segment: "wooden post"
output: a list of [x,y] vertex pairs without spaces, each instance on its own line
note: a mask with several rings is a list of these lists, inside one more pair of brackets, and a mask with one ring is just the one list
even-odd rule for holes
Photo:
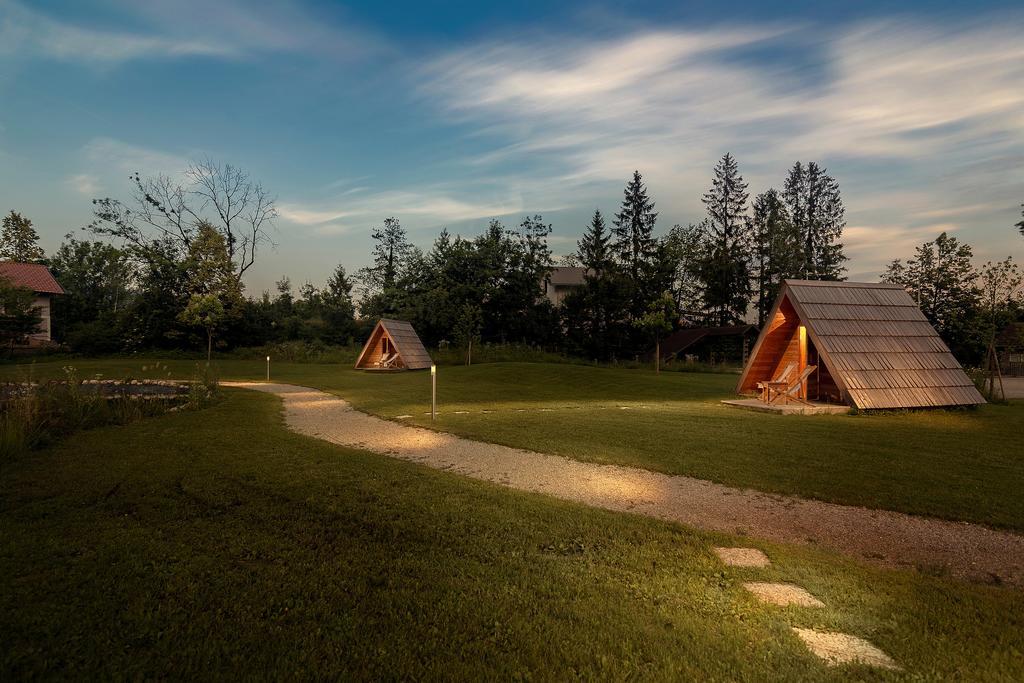
[[988,385],[988,398],[990,401],[995,400],[996,380],[999,382],[1000,400],[1004,401],[1006,400],[998,354],[995,348],[994,340],[989,344],[988,357],[988,362],[989,368],[987,381]]
[[656,374],[660,374],[660,338],[657,338],[656,341],[655,360],[655,364]]
[[[799,356],[798,373],[802,374],[807,365],[807,343],[806,328],[803,324],[798,326],[799,348]],[[801,384],[799,393],[801,398],[807,400],[807,382],[805,378]]]
[[431,368],[432,399],[431,418],[433,422],[436,418],[436,365],[432,363]]

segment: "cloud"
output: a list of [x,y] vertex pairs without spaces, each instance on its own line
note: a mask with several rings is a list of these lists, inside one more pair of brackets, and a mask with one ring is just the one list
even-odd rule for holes
[[88,28],[62,22],[33,11],[11,0],[0,0],[0,8],[4,15],[0,29],[0,54],[43,57],[64,61],[113,63],[142,58],[175,58],[195,56],[213,56],[220,57],[237,56],[231,46],[196,39],[167,37]]
[[348,60],[382,56],[393,52],[394,48],[389,39],[365,25],[359,24],[339,7],[316,10],[290,0],[264,0],[254,3],[243,0],[152,0],[142,3],[123,0],[125,6],[158,25],[175,25],[186,16],[185,25],[188,32],[232,45],[238,51],[251,54],[268,52],[306,54],[321,58]]
[[420,69],[420,92],[447,116],[474,128],[492,147],[471,160],[477,174],[517,167],[585,206],[624,182],[634,168],[642,170],[664,215],[696,219],[703,210],[698,200],[709,182],[711,166],[726,151],[735,153],[754,192],[782,182],[786,169],[797,159],[823,161],[840,180],[848,209],[850,250],[863,260],[858,267],[878,270],[881,262],[947,228],[1008,243],[1013,235],[995,236],[1003,208],[1017,201],[1024,175],[1024,44],[1019,41],[1019,17],[988,17],[961,28],[900,19],[834,29],[658,29],[587,41],[546,37],[538,41],[484,43],[445,54]]
[[440,186],[427,186],[403,190],[346,192],[334,199],[314,203],[282,202],[278,207],[281,218],[295,224],[312,228],[319,234],[338,234],[358,230],[365,230],[368,226],[378,224],[387,216],[398,216],[408,228],[430,227],[471,220],[504,216],[522,212],[521,199],[510,197],[489,199],[460,196],[451,188]]
[[100,174],[116,173],[124,175],[138,171],[146,175],[164,174],[173,176],[184,173],[189,164],[189,158],[201,156],[197,153],[184,156],[136,145],[106,137],[99,137],[91,140],[82,147],[83,159]]
[[132,30],[97,28],[60,20],[33,10],[14,0],[0,0],[0,54],[42,57],[63,61],[112,65],[132,60],[193,58],[244,59],[261,53],[282,52],[348,59],[381,54],[388,44],[384,38],[363,27],[342,24],[312,15],[292,3],[266,2],[254,5],[233,0],[222,0],[213,3],[202,0],[155,0],[117,3],[118,18],[131,22]]
[[97,196],[101,188],[98,178],[94,175],[86,173],[81,173],[69,177],[67,181],[73,190],[80,194],[90,198]]

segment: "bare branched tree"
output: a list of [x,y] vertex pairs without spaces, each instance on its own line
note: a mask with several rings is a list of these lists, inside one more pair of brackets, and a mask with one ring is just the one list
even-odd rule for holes
[[221,165],[209,158],[191,164],[184,174],[184,182],[178,182],[166,175],[144,178],[137,172],[130,176],[132,187],[131,201],[125,202],[113,198],[93,199],[94,219],[88,228],[94,233],[119,239],[139,257],[148,260],[164,257],[170,252],[181,257],[187,254],[197,233],[197,226],[204,221],[210,223],[223,235],[238,279],[254,264],[260,246],[272,242],[269,232],[277,215],[275,199],[243,170],[228,164]]

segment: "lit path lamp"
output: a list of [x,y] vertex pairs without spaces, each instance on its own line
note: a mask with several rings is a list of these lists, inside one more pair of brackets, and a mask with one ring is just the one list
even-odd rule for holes
[[431,417],[433,422],[436,418],[436,364],[432,363],[430,368],[431,380],[431,390],[432,398]]
[[270,355],[266,356],[266,381],[269,382],[270,380]]
[[[799,355],[799,365],[798,370],[801,374],[806,367],[808,360],[807,335],[807,331],[805,325],[799,325],[798,329]],[[799,390],[800,398],[807,400],[807,380],[804,379]]]

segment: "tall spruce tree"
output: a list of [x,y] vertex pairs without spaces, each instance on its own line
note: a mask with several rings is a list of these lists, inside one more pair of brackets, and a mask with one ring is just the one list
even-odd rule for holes
[[753,214],[750,220],[752,244],[752,272],[757,299],[758,325],[763,326],[784,279],[799,277],[802,265],[800,236],[789,217],[786,207],[779,193],[774,189],[770,189],[756,197],[753,203]]
[[620,211],[615,214],[612,248],[618,265],[630,291],[630,303],[627,311],[630,321],[645,314],[651,300],[660,293],[657,283],[653,282],[657,249],[657,241],[653,235],[657,214],[654,210],[654,202],[649,198],[639,171],[634,171],[632,180],[626,185]]
[[592,358],[605,360],[616,355],[625,336],[630,330],[623,325],[629,303],[624,279],[620,275],[613,258],[612,237],[599,210],[596,210],[584,234],[577,244],[576,261],[586,269],[583,286],[578,288],[565,299],[560,311],[568,342],[573,352]]
[[814,161],[803,164],[797,161],[791,169],[785,182],[783,194],[792,223],[801,236],[802,263],[800,275],[803,279],[821,280],[843,280],[845,256],[841,239],[845,223],[845,212],[840,193],[838,182]]
[[40,260],[44,258],[43,249],[38,245],[39,238],[30,219],[24,217],[19,213],[11,210],[9,214],[3,218],[0,236],[0,258],[20,262],[31,262]]
[[727,152],[715,167],[712,185],[702,198],[708,213],[705,236],[706,242],[704,258],[701,270],[704,287],[704,305],[710,321],[717,325],[728,325],[743,322],[750,301],[750,225],[746,218],[747,186],[739,172],[738,165],[734,157]]
[[611,234],[606,227],[605,222],[600,210],[596,210],[582,238],[578,241],[576,259],[581,265],[597,277],[609,270],[612,260]]

